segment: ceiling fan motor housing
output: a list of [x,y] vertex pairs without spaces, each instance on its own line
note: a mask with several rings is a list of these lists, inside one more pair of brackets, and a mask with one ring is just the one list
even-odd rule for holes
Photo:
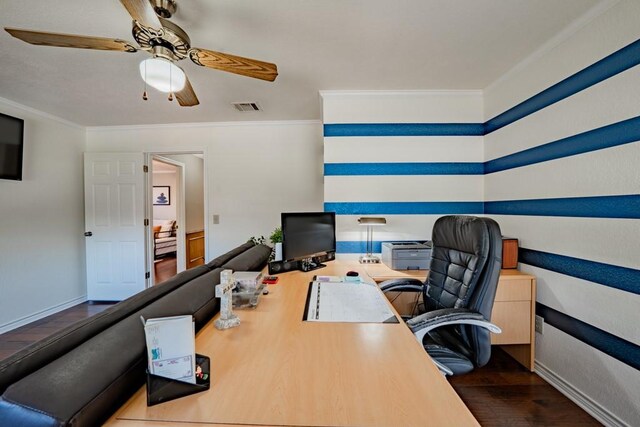
[[191,48],[190,38],[182,28],[168,20],[163,18],[159,18],[163,28],[162,34],[159,36],[152,34],[134,23],[132,30],[132,35],[141,48],[151,52],[155,55],[164,57],[173,60],[181,60],[187,57],[189,49]]
[[159,17],[164,18],[169,18],[175,13],[177,8],[177,4],[175,0],[150,0],[152,6],[153,6],[154,10]]

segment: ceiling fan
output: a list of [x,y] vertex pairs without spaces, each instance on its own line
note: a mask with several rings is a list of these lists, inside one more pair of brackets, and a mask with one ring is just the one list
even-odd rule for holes
[[[169,101],[173,100],[173,93],[181,106],[194,106],[200,103],[183,70],[174,63],[188,57],[197,65],[272,82],[278,76],[277,68],[275,64],[200,48],[191,47],[190,38],[183,29],[168,20],[175,13],[177,5],[175,0],[120,0],[133,19],[132,35],[139,46],[138,48],[123,40],[97,37],[35,31],[11,28],[4,29],[13,36],[30,44],[39,45],[117,51],[132,53],[142,50],[151,53],[154,57],[143,60],[140,65],[140,73],[145,83],[163,92],[169,93]],[[147,99],[146,89],[142,98]]]

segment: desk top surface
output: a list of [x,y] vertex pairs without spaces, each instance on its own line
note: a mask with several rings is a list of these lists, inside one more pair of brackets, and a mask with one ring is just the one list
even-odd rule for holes
[[151,407],[146,407],[146,392],[143,386],[106,424],[116,426],[152,426],[208,424],[216,425],[335,426],[416,426],[435,425],[478,426],[477,422],[447,381],[439,372],[424,350],[404,324],[346,323],[319,323],[302,321],[309,281],[315,275],[343,275],[349,270],[355,270],[368,277],[364,267],[350,262],[332,261],[325,268],[308,273],[292,272],[280,275],[278,284],[269,286],[269,295],[262,296],[257,308],[250,310],[235,310],[242,322],[239,327],[223,331],[216,330],[212,319],[196,336],[197,352],[211,357],[211,390]]
[[[376,264],[365,264],[363,267],[368,276],[378,283],[386,280],[410,278],[414,278],[423,281],[426,279],[429,270],[394,270],[382,263],[378,263]],[[503,281],[508,280],[531,279],[536,278],[533,276],[522,272],[516,269],[502,269],[500,273],[500,280]]]

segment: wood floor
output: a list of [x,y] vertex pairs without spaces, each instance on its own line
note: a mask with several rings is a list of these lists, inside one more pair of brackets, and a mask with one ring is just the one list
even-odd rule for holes
[[44,318],[0,335],[0,360],[4,359],[10,356],[14,353],[76,322],[84,319],[101,312],[114,304],[104,303],[96,304],[84,303]]
[[600,426],[601,424],[537,375],[526,370],[500,348],[493,346],[491,361],[484,367],[465,375],[450,378],[450,382],[458,394],[483,427],[566,426]]
[[[491,360],[488,365],[469,374],[449,379],[451,384],[483,427],[504,426],[514,427],[535,426],[597,426],[601,425],[567,398],[535,374],[528,372],[499,348],[494,348]],[[96,304],[84,303],[4,334],[0,334],[0,360],[37,341],[77,321],[96,314],[109,307],[111,304]]]
[[155,278],[155,284],[159,284],[175,275],[177,271],[177,264],[176,257],[175,256],[171,257],[166,257],[154,262]]

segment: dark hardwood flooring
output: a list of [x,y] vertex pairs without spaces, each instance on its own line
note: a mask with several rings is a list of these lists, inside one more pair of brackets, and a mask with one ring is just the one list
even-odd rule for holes
[[175,275],[177,271],[177,265],[176,256],[166,257],[162,258],[154,263],[155,277],[155,284],[159,284]]
[[[109,303],[85,303],[73,307],[29,324],[0,335],[0,360],[7,358],[21,349],[52,334],[77,321],[84,319],[100,312],[112,305]],[[176,274],[176,256],[163,258],[159,261],[154,263],[154,267],[156,276],[156,284],[163,282]]]
[[74,323],[99,313],[114,304],[111,303],[83,303],[31,323],[0,335],[0,360],[5,359],[20,350]]
[[528,371],[498,347],[493,347],[491,360],[487,365],[468,374],[450,378],[450,382],[458,394],[483,427],[565,426],[569,427],[586,426],[600,426],[600,423],[536,374]]
[[[451,384],[483,427],[560,426],[600,426],[598,422],[534,373],[528,372],[499,348],[494,348],[491,360],[488,365],[464,376],[450,378]],[[0,361],[23,348],[77,321],[96,314],[109,307],[111,304],[97,304],[84,303],[6,333],[0,335]],[[167,269],[171,263],[171,259],[166,259]]]

